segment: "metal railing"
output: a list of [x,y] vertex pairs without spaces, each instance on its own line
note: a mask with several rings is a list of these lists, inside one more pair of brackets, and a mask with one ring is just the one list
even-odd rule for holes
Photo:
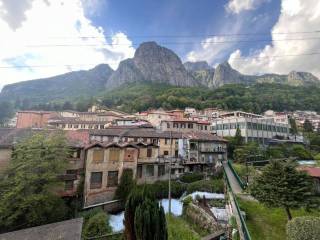
[[233,191],[229,180],[226,173],[225,169],[223,167],[224,174],[227,184],[228,191],[230,192],[233,198],[236,207],[237,215],[239,216],[241,223],[241,227],[240,225],[241,230],[243,233],[245,240],[251,240],[251,237],[245,221],[241,212],[236,196]]
[[246,189],[247,186],[242,180],[233,167],[231,161],[229,160],[228,159],[227,163],[232,172],[236,179],[242,189],[242,190]]

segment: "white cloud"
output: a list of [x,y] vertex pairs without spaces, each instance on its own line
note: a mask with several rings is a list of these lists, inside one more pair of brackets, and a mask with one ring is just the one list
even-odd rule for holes
[[189,52],[187,55],[187,60],[192,62],[199,61],[206,61],[210,64],[216,59],[223,56],[226,50],[230,49],[230,47],[235,43],[218,43],[230,40],[229,38],[221,37],[209,37],[202,41],[199,47],[198,47],[194,50]]
[[[273,41],[271,45],[267,45],[262,49],[256,51],[247,57],[243,57],[240,50],[235,51],[230,55],[229,62],[232,66],[241,72],[249,74],[260,73],[275,72],[273,73],[286,74],[292,70],[301,71],[307,71],[312,73],[320,78],[319,57],[320,55],[303,56],[303,54],[316,52],[320,52],[320,43],[319,39],[314,39],[312,40],[301,40]],[[272,29],[272,40],[311,38],[320,38],[320,32],[316,33],[302,34],[300,33],[284,35],[278,33],[314,31],[318,31],[320,24],[320,4],[319,0],[282,0],[281,9],[281,13],[277,22]],[[298,55],[296,56],[285,56],[287,55]],[[270,56],[276,56],[271,58]]]
[[[87,69],[91,68],[100,63],[108,63],[111,67],[116,68],[121,60],[128,58],[133,56],[135,50],[131,42],[124,33],[119,32],[113,35],[111,39],[105,39],[103,28],[94,26],[90,20],[85,16],[85,8],[83,4],[86,0],[69,0],[65,1],[49,0],[0,0],[0,33],[1,37],[0,54],[0,88],[6,84],[24,80],[46,77],[63,73],[72,70]],[[31,68],[11,68],[18,65],[29,66]],[[36,67],[34,66],[53,65],[55,67]],[[86,36],[90,38],[83,38],[80,36]],[[96,1],[88,1],[93,4]]]
[[225,7],[227,11],[231,13],[238,14],[242,12],[242,11],[246,11],[255,9],[263,3],[270,1],[268,0],[229,0]]
[[[226,51],[231,49],[236,43],[233,37],[227,36],[228,37],[222,36],[212,36],[214,37],[209,37],[201,41],[201,43],[196,45],[193,50],[189,52],[186,56],[186,60],[194,62],[195,61],[206,61],[210,64],[215,64],[217,59],[225,57]],[[239,32],[243,23],[242,18],[237,18],[236,24],[225,23],[220,29],[228,29],[230,33],[234,33],[235,34]]]

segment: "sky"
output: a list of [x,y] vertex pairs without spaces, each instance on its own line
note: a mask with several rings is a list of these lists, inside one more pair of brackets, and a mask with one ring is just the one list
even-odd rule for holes
[[33,79],[42,78],[82,69],[89,69],[100,63],[107,63],[115,70],[121,60],[132,57],[139,44],[146,41],[155,41],[177,53],[183,61],[206,61],[213,67],[222,62],[227,61],[241,73],[250,74],[276,73],[286,74],[293,70],[300,71],[309,71],[320,78],[320,0],[188,0],[55,0],[0,0],[0,89],[7,84]]

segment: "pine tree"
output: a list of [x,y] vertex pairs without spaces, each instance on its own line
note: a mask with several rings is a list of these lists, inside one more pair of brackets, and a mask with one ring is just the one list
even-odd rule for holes
[[272,161],[262,169],[262,173],[256,177],[251,189],[251,194],[259,201],[270,207],[280,207],[285,209],[289,220],[293,219],[290,210],[291,209],[303,207],[309,208],[316,206],[314,200],[313,192],[312,188],[313,184],[309,176],[305,172],[297,171],[295,163],[290,161],[286,162],[278,161]]

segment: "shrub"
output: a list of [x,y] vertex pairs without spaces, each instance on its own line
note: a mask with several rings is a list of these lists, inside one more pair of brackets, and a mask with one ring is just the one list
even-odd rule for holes
[[183,199],[183,205],[188,206],[193,200],[192,196],[187,196],[187,197]]
[[[153,184],[148,184],[144,186],[149,189],[149,191],[153,192],[155,196],[157,199],[166,198],[168,197],[168,181],[158,181]],[[186,184],[184,184],[180,182],[175,181],[171,181],[171,196],[174,198],[180,198],[182,195],[186,190]],[[141,185],[137,187],[140,188],[143,186]]]
[[293,157],[296,157],[300,159],[304,159],[308,160],[309,159],[313,159],[313,158],[310,152],[306,150],[303,146],[299,145],[295,145],[292,147],[291,154],[289,154]]
[[194,192],[197,191],[211,192],[222,193],[224,192],[224,183],[222,179],[215,179],[213,180],[202,180],[189,184],[187,188],[187,193],[189,194]]
[[287,239],[290,240],[315,240],[319,239],[320,233],[320,218],[318,217],[297,217],[287,223]]
[[199,173],[195,172],[196,173],[187,173],[182,176],[181,176],[180,180],[185,183],[190,183],[201,180],[204,178],[204,174],[203,173]]
[[95,211],[89,213],[85,218],[85,220],[83,232],[83,236],[88,237],[100,236],[108,233],[112,232],[112,229],[108,223],[108,216],[105,212],[100,209],[101,210],[93,210]]
[[319,153],[315,155],[314,158],[316,160],[320,160],[320,153]]

